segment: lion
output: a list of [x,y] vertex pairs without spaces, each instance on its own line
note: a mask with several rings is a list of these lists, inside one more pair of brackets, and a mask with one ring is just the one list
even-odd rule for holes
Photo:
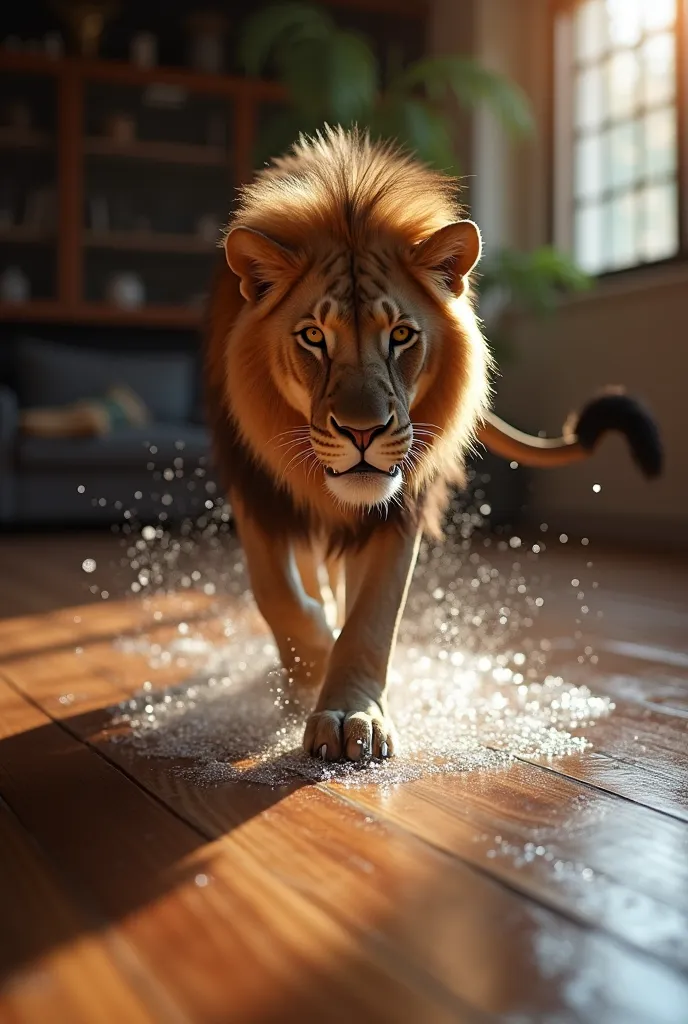
[[[389,758],[398,744],[386,699],[388,669],[423,530],[437,529],[450,485],[461,481],[465,456],[476,441],[523,465],[558,466],[589,456],[604,432],[615,428],[627,436],[636,459],[649,476],[659,471],[660,451],[654,424],[640,406],[620,393],[607,394],[591,402],[561,439],[534,438],[513,429],[489,412],[491,358],[469,295],[469,280],[482,252],[477,224],[461,217],[455,182],[390,144],[372,141],[365,133],[328,127],[313,137],[301,137],[289,154],[273,161],[243,190],[224,237],[225,262],[216,279],[209,305],[205,373],[215,459],[232,507],[256,603],[273,634],[283,667],[297,682],[318,688],[317,702],[305,728],[304,750],[327,761]],[[341,629],[335,639],[322,598],[323,566],[335,590],[344,579]]]

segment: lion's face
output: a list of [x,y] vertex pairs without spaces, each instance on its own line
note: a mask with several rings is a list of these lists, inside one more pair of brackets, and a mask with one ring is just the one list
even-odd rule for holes
[[[443,306],[461,294],[466,268],[474,265],[480,239],[472,223],[449,225],[455,231],[430,251],[412,254],[380,241],[358,253],[343,247],[294,256],[274,248],[274,243],[239,228],[228,237],[228,262],[242,279],[242,292],[251,304],[246,315],[255,322],[255,343],[263,345],[272,383],[288,406],[302,417],[303,425],[277,438],[285,477],[292,468],[307,466],[310,478],[320,479],[341,506],[368,507],[392,501],[408,475],[430,450],[441,429],[440,423],[420,422],[415,413],[442,370],[444,346],[462,344],[451,330],[448,338]],[[246,264],[246,241],[251,248],[259,237],[258,246],[271,245],[271,258],[284,259],[278,283],[272,266],[260,281],[254,274],[257,265],[265,269],[252,248]],[[433,239],[415,248],[430,247]],[[254,236],[233,239],[238,234]]]

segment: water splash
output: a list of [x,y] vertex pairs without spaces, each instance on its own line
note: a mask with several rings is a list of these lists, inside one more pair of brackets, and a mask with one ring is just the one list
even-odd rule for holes
[[[120,706],[116,724],[127,726],[126,740],[144,754],[189,762],[188,769],[199,781],[212,784],[241,779],[280,786],[297,775],[315,781],[336,780],[350,786],[376,782],[388,785],[425,776],[502,765],[516,756],[556,756],[583,751],[590,743],[578,731],[610,711],[609,699],[594,696],[587,687],[567,685],[561,677],[547,675],[540,681],[514,683],[522,675],[507,665],[494,667],[489,658],[467,658],[458,652],[443,658],[400,642],[390,688],[390,709],[402,739],[401,755],[381,765],[325,764],[305,756],[299,749],[304,725],[314,697],[294,687],[277,667],[271,647],[264,637],[236,637],[223,646],[204,639],[199,631],[152,652],[146,639],[125,641],[121,649],[149,655],[154,667],[182,658],[195,669],[185,684],[153,693],[149,688]],[[516,651],[511,665],[519,665]]]
[[[389,706],[403,744],[400,754],[389,762],[360,765],[323,763],[305,756],[300,749],[304,724],[316,696],[295,688],[278,667],[274,646],[252,609],[243,557],[229,534],[231,511],[201,470],[195,469],[192,482],[204,491],[204,512],[174,534],[165,527],[166,511],[160,511],[158,526],[137,524],[134,510],[124,517],[122,566],[131,595],[152,597],[175,590],[197,590],[210,597],[221,594],[223,612],[204,624],[181,623],[174,639],[161,644],[152,634],[120,640],[119,650],[146,657],[152,669],[175,667],[184,683],[156,690],[148,680],[134,697],[119,707],[114,721],[116,740],[131,744],[142,754],[171,759],[200,783],[212,785],[239,779],[279,786],[299,777],[315,781],[335,780],[348,787],[372,783],[391,785],[428,775],[497,767],[519,756],[558,756],[580,752],[591,744],[584,731],[614,707],[608,698],[595,696],[587,686],[548,671],[549,641],[536,638],[532,628],[546,603],[540,592],[540,563],[548,548],[542,539],[533,544],[508,534],[486,537],[476,533],[488,508],[478,479],[469,498],[452,505],[446,541],[423,546],[392,669]],[[182,459],[158,473],[161,478],[182,475]],[[589,645],[577,664],[596,660]]]

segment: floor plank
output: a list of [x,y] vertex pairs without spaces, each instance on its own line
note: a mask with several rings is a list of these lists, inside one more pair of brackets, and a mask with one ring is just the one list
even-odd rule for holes
[[[75,538],[56,550],[50,586],[38,593],[51,557],[47,540],[19,554],[34,561],[15,594],[0,604],[13,617],[0,622],[0,837],[0,905],[10,907],[14,940],[0,949],[6,980],[0,995],[0,1018],[43,1024],[47,1006],[71,1021],[262,1022],[325,1020],[567,1022],[598,1024],[684,1024],[688,1005],[688,797],[686,785],[688,698],[688,597],[686,568],[666,559],[600,554],[564,547],[545,563],[531,552],[491,552],[495,566],[522,560],[532,592],[545,595],[543,611],[524,635],[525,650],[547,640],[549,670],[579,671],[581,680],[617,703],[613,713],[588,730],[594,748],[566,758],[517,760],[501,769],[428,777],[396,787],[293,783],[275,788],[238,782],[202,785],[190,761],[162,759],[113,739],[111,707],[132,695],[146,678],[154,690],[184,683],[194,671],[193,659],[151,666],[145,654],[127,651],[118,640],[142,633],[168,647],[180,618],[197,621],[205,638],[221,642],[227,613],[241,632],[254,633],[258,625],[250,605],[223,604],[222,614],[199,594],[168,595],[161,603],[74,598],[82,583],[79,557],[97,551]],[[600,575],[578,638],[569,631],[580,604],[571,580],[590,591]],[[33,1002],[45,976],[55,1002]],[[577,658],[587,644],[600,659]]]
[[[389,960],[428,975],[476,1010],[495,1013],[515,1005],[530,1013],[552,1012],[562,998],[561,987],[533,989],[532,943],[524,939],[536,928],[560,937],[563,928],[574,947],[587,941],[587,928],[595,924],[609,933],[594,940],[598,953],[626,973],[626,960],[637,961],[638,976],[645,979],[664,962],[680,970],[688,968],[688,827],[658,815],[653,820],[629,803],[599,794],[584,794],[576,784],[526,765],[514,765],[508,772],[471,774],[407,786],[381,795],[379,789],[329,794],[296,785],[273,798],[264,788],[237,784],[202,789],[174,769],[184,766],[137,757],[127,747],[105,744],[101,737],[102,714],[76,715],[58,704],[54,711],[75,734],[93,744],[211,841],[227,834],[248,856],[352,929],[361,928],[361,906]],[[459,972],[452,950],[471,945],[480,960],[485,951],[474,939],[480,915],[491,906],[488,944],[494,950],[489,984],[475,987],[477,964],[469,960]],[[630,989],[628,1001],[602,991],[586,1019],[602,1021],[605,1000],[612,999],[608,1012],[631,1019],[644,995]],[[122,696],[108,679],[96,676],[81,681],[91,706]],[[45,701],[21,675],[21,665],[12,667],[12,679],[34,698]],[[432,935],[420,926],[418,907],[425,904],[432,909]],[[513,953],[497,956],[501,947],[524,951],[515,965]],[[542,850],[544,855],[529,855],[529,848]]]
[[213,606],[210,600],[196,591],[185,594],[162,594],[152,599],[81,605],[53,611],[44,614],[20,615],[0,620],[0,663],[17,657],[68,648],[99,638],[113,639],[121,635],[143,631],[166,621],[178,622],[182,618],[192,621],[207,614]]
[[[95,753],[52,722],[5,683],[0,685],[0,795],[84,900],[109,922],[114,922],[148,974],[164,989],[178,1016],[200,1021],[223,1020],[229,1006],[234,1021],[321,1019],[343,1021],[368,1013],[383,1021],[400,1020],[406,1012],[414,1019],[440,1022],[476,1018],[468,1006],[416,970],[411,981],[399,965],[333,917],[268,871],[228,835],[212,843]],[[30,708],[36,725],[18,732],[16,725]],[[89,987],[85,996],[95,1001],[98,992]],[[294,1016],[283,1017],[285,1004]]]
[[[153,989],[132,960],[130,953],[111,937],[107,940],[98,935],[99,921],[84,910],[76,909],[71,896],[65,891],[45,857],[6,806],[0,802],[0,877],[2,881],[2,927],[0,931],[0,1019],[19,1022],[50,1021],[59,1024],[104,1024],[116,1016],[133,1024],[146,1024],[159,1019],[167,1007],[166,1000],[156,1000]],[[90,981],[87,989],[82,982],[85,975]]]

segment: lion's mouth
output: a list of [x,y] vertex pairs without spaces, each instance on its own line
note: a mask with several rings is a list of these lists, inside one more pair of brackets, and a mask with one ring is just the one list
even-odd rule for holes
[[382,470],[363,460],[348,470],[340,472],[328,466],[325,469],[325,475],[332,477],[340,477],[358,474],[370,475],[377,474],[394,478],[402,472],[398,464],[393,465],[389,470]]

